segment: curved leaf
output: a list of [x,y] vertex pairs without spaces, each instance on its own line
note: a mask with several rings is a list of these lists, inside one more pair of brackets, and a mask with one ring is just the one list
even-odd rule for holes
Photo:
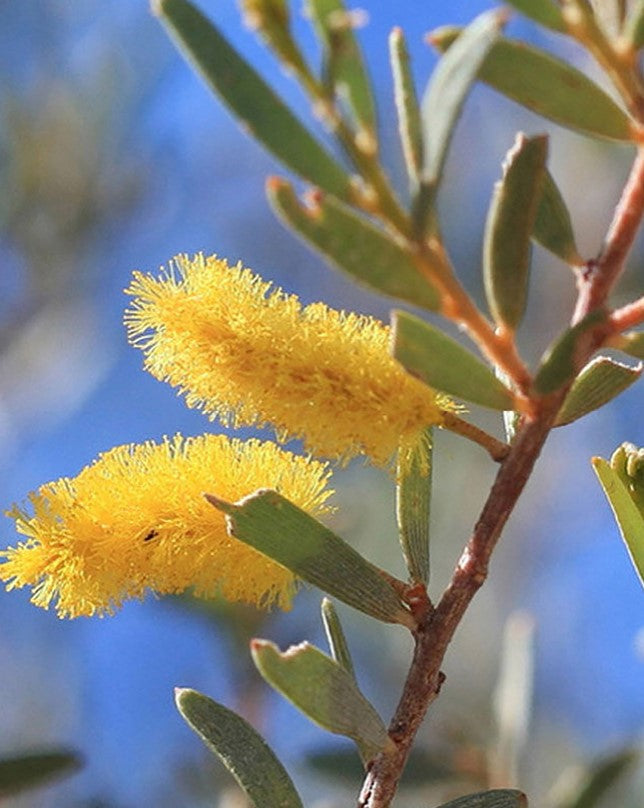
[[333,659],[355,678],[355,673],[353,664],[343,629],[335,608],[332,602],[329,598],[325,597],[322,601],[321,606],[321,613],[324,627],[327,639]]
[[553,392],[571,380],[577,373],[576,355],[578,338],[586,331],[591,329],[603,321],[608,316],[604,310],[596,310],[585,317],[579,323],[563,332],[545,352],[534,380],[534,389],[538,394],[545,395]]
[[559,189],[547,168],[544,173],[540,197],[532,234],[533,239],[543,247],[570,265],[581,266],[584,262],[577,249],[570,214]]
[[548,138],[544,136],[528,138],[520,132],[503,165],[503,177],[495,186],[486,224],[483,251],[483,268],[486,294],[490,309],[496,321],[515,331],[525,312],[531,255],[531,238],[542,193],[542,186],[546,163]]
[[415,622],[382,571],[367,561],[338,536],[304,511],[274,491],[265,490],[256,492],[236,503],[228,503],[206,494],[207,501],[227,515],[229,533],[293,572],[297,576],[353,607],[379,620],[415,627]]
[[227,41],[215,26],[187,0],[153,0],[153,7],[184,55],[239,120],[245,129],[278,159],[300,176],[323,189],[345,199],[351,199],[350,177],[341,165],[332,158],[257,73]]
[[312,721],[331,732],[349,737],[356,742],[365,763],[392,743],[380,716],[359,690],[353,676],[338,663],[307,642],[292,646],[283,653],[270,641],[256,639],[251,642],[251,653],[256,666],[263,677],[270,685],[281,693]]
[[638,508],[618,474],[607,461],[596,456],[591,462],[613,512],[621,534],[642,583],[644,586],[644,519]]
[[435,311],[440,308],[440,298],[436,290],[428,284],[418,271],[409,254],[392,236],[378,229],[362,216],[358,216],[347,206],[330,196],[317,195],[307,207],[299,201],[291,185],[285,181],[272,178],[267,185],[268,198],[278,215],[302,237],[340,269],[357,281],[380,293],[401,299],[420,307]]
[[398,118],[399,132],[408,175],[414,187],[418,185],[422,162],[423,149],[422,144],[422,129],[419,105],[411,72],[410,59],[403,31],[399,28],[393,28],[390,34],[389,43],[390,59],[394,85],[394,95]]
[[[620,141],[633,141],[632,125],[628,115],[597,85],[579,70],[541,50],[517,41],[499,38],[491,49],[479,71],[479,78],[503,94],[539,114],[561,125],[591,136]],[[442,51],[451,49],[452,44],[460,40],[460,27],[448,26],[431,33],[430,42]]]
[[643,367],[641,363],[635,368],[619,363],[607,357],[597,357],[588,364],[576,378],[558,414],[555,423],[555,427],[570,423],[599,408],[610,401],[633,384],[641,376]]
[[480,360],[454,340],[422,320],[406,312],[395,310],[392,314],[392,355],[411,373],[433,388],[492,409],[505,410],[513,408],[513,395]]
[[456,44],[440,60],[430,79],[422,101],[423,137],[423,163],[421,173],[421,183],[417,196],[412,204],[417,230],[423,230],[439,184],[452,136],[466,97],[507,19],[507,14],[502,10],[496,9],[480,15],[464,29]]
[[222,705],[194,690],[178,687],[175,691],[175,699],[178,710],[188,724],[231,773],[256,808],[303,808],[302,803],[288,774],[274,753],[254,728],[240,716]]
[[414,582],[428,583],[430,570],[429,545],[430,510],[432,479],[432,430],[429,429],[413,450],[411,458],[404,457],[400,452],[398,459],[396,497],[396,509],[399,537],[410,579]]
[[307,6],[325,50],[326,79],[340,95],[346,99],[354,115],[357,125],[375,136],[377,125],[375,101],[370,81],[350,17],[342,0],[307,0]]

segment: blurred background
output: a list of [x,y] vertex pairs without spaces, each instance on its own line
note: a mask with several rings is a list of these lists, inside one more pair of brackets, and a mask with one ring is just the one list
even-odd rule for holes
[[[264,177],[283,171],[244,134],[179,56],[143,0],[0,0],[0,503],[7,508],[46,481],[75,474],[100,452],[118,444],[221,429],[185,406],[174,390],[142,372],[142,353],[128,346],[121,323],[132,269],[155,271],[179,252],[205,251],[245,264],[307,302],[319,301],[388,319],[389,302],[355,287],[324,265],[274,219],[264,198]],[[446,685],[420,736],[423,752],[397,805],[428,805],[480,787],[488,755],[500,742],[494,703],[501,665],[504,626],[513,614],[506,648],[533,646],[534,687],[530,722],[517,780],[539,807],[553,805],[552,794],[597,759],[641,744],[644,721],[644,645],[642,593],[588,460],[592,455],[608,457],[623,440],[644,445],[641,386],[635,386],[608,408],[552,435],[538,470],[505,533],[485,588],[477,597],[445,662]],[[292,613],[271,615],[168,599],[129,604],[112,618],[64,621],[29,604],[29,592],[0,593],[0,758],[57,745],[77,749],[86,760],[83,770],[65,781],[2,803],[17,808],[129,808],[236,805],[232,783],[173,708],[173,687],[191,686],[240,711],[267,735],[311,806],[352,805],[360,775],[342,781],[348,746],[314,727],[268,690],[248,664],[247,637],[258,634],[285,645],[307,639],[324,645],[319,615],[320,593],[308,590],[297,597]],[[518,129],[552,134],[550,166],[571,209],[582,255],[596,254],[633,156],[627,147],[594,142],[545,122],[479,87],[468,102],[454,142],[440,204],[451,255],[472,294],[481,302],[480,251],[486,207],[503,158]],[[387,49],[387,33],[396,23],[406,30],[420,91],[436,60],[422,35],[440,24],[466,22],[492,2],[363,2],[370,19],[360,35],[378,91],[384,157],[401,195],[405,193],[404,169],[397,140]],[[479,449],[440,433],[435,453],[432,594],[439,597],[495,472]],[[388,474],[357,463],[335,475],[335,530],[375,561],[403,576],[393,515],[394,488]],[[407,636],[398,628],[379,625],[340,607],[363,688],[386,719],[395,706],[411,650]],[[571,276],[555,259],[536,248],[530,309],[521,337],[526,358],[534,363],[569,314],[575,291]],[[201,7],[315,130],[307,103],[243,24],[234,0],[202,0]],[[508,30],[575,60],[595,75],[580,51],[516,19]],[[635,765],[604,804],[638,808],[644,789],[642,767]],[[627,301],[643,258],[639,243],[617,297]],[[297,1],[297,31],[310,52],[317,47]],[[471,417],[500,435],[498,417],[473,411]],[[12,521],[4,519],[1,546],[16,544]]]

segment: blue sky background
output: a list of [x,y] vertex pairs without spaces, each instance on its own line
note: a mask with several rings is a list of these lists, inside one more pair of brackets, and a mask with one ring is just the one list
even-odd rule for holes
[[[210,427],[204,417],[187,409],[172,389],[142,372],[140,353],[127,345],[121,321],[131,270],[154,271],[177,253],[203,251],[243,262],[308,302],[319,300],[386,318],[389,303],[354,287],[323,265],[273,219],[263,195],[264,177],[282,170],[243,134],[178,55],[142,1],[3,0],[0,4],[0,91],[37,111],[57,101],[64,87],[75,100],[72,132],[95,126],[101,143],[88,162],[102,206],[95,226],[74,255],[73,280],[47,297],[37,317],[22,321],[0,359],[0,501],[9,505],[45,481],[76,473],[98,453],[116,445],[176,433],[199,434]],[[508,528],[487,593],[482,593],[447,661],[448,682],[438,716],[466,715],[468,701],[486,704],[498,661],[499,627],[514,609],[529,609],[537,619],[536,736],[565,739],[571,759],[616,748],[640,735],[644,718],[642,595],[587,459],[594,453],[607,457],[624,439],[644,445],[640,387],[623,395],[611,408],[553,435],[531,487]],[[180,792],[189,767],[204,763],[201,747],[173,710],[172,687],[192,686],[230,705],[236,700],[236,669],[226,662],[227,642],[204,620],[159,600],[128,605],[113,618],[65,622],[28,604],[28,592],[0,594],[0,691],[3,701],[0,754],[61,742],[81,749],[89,762],[83,774],[20,805],[56,806],[108,804],[123,807],[213,804]],[[479,251],[486,203],[516,129],[552,132],[551,165],[571,206],[583,252],[594,254],[629,165],[627,148],[593,143],[549,125],[480,89],[468,105],[449,162],[442,202],[449,249],[480,300]],[[371,20],[361,35],[379,94],[385,154],[394,177],[405,187],[396,139],[386,49],[387,32],[397,23],[407,30],[420,89],[435,61],[421,34],[440,24],[467,21],[490,2],[366,4]],[[439,435],[435,505],[436,591],[438,595],[480,503],[491,471],[476,452]],[[377,536],[378,547],[364,550],[394,565],[393,531],[391,482],[385,474],[356,466],[337,475],[338,500],[347,507],[345,536],[360,543]],[[574,290],[569,276],[551,258],[536,252],[534,295],[522,339],[526,356],[535,361],[569,310]],[[396,701],[401,671],[388,661],[383,679],[376,670],[384,658],[373,646],[408,653],[390,627],[374,636],[363,618],[346,615],[367,690],[386,716]],[[233,0],[204,0],[201,6],[308,121],[307,104],[242,24]],[[303,750],[325,739],[286,706],[267,695],[271,742],[294,767]],[[8,231],[0,235],[0,317],[8,318],[26,294],[27,260]],[[262,633],[283,645],[306,638],[321,642],[315,593],[306,593],[289,615],[273,617]],[[17,148],[6,141],[6,104],[1,149],[8,210],[19,196],[10,167]],[[514,21],[510,32],[547,41],[529,25]],[[10,520],[3,525],[3,545],[17,541]],[[298,32],[313,47],[305,21],[298,17]],[[295,768],[299,783],[311,783],[303,770]],[[497,421],[483,414],[482,422],[497,430]],[[641,249],[631,259],[631,272],[641,260]]]

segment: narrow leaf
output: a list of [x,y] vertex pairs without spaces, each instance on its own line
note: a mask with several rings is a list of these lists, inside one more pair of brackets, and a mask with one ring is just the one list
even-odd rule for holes
[[621,534],[633,563],[644,586],[644,519],[628,490],[618,474],[607,461],[596,456],[592,461],[593,466],[602,487],[612,509]]
[[153,0],[154,8],[182,53],[239,120],[243,127],[276,157],[297,174],[323,189],[348,200],[351,196],[349,175],[324,149],[257,73],[227,41],[213,24],[187,0]]
[[547,168],[544,173],[541,191],[541,195],[537,209],[532,236],[535,241],[570,265],[579,266],[583,264],[583,259],[578,252],[569,211],[558,187]]
[[273,643],[263,640],[253,640],[251,644],[252,657],[263,678],[290,701],[311,720],[331,732],[349,737],[356,742],[365,763],[392,743],[380,716],[359,690],[353,676],[335,661],[307,642],[292,646],[283,653]]
[[630,386],[642,375],[643,366],[640,362],[635,368],[617,362],[607,357],[597,357],[586,366],[575,380],[557,416],[555,427],[570,423],[599,408],[610,401]]
[[354,24],[342,0],[308,0],[308,9],[314,22],[318,34],[324,46],[326,57],[327,78],[332,87],[347,101],[355,117],[356,125],[375,137],[377,127],[375,101],[370,81],[358,42],[354,32]]
[[507,4],[515,8],[527,17],[552,30],[558,33],[567,33],[567,28],[563,16],[559,7],[554,4],[551,0],[506,0]]
[[591,313],[574,326],[568,329],[559,337],[553,343],[544,354],[538,371],[534,380],[534,390],[541,395],[546,395],[553,392],[574,378],[577,372],[576,352],[578,339],[584,332],[593,328],[603,321],[607,316],[604,311],[598,310]]
[[481,792],[458,798],[443,804],[437,808],[527,808],[528,802],[524,793],[513,789],[496,789],[488,791]]
[[429,547],[429,528],[432,476],[432,431],[428,430],[415,448],[410,457],[405,457],[399,452],[396,493],[396,510],[400,542],[406,563],[412,582],[428,583],[430,570]]
[[611,342],[611,347],[614,347],[636,358],[644,360],[644,331],[639,332],[632,332],[615,337]]
[[195,731],[210,750],[219,758],[235,779],[256,808],[303,808],[302,803],[289,776],[276,756],[256,730],[241,717],[229,709],[196,691],[185,688],[176,688],[175,693],[176,707],[190,727]]
[[411,373],[432,387],[458,397],[493,409],[502,410],[513,408],[513,395],[495,376],[493,372],[471,353],[450,337],[422,320],[406,312],[395,310],[392,314],[392,354]]
[[519,325],[525,310],[527,295],[531,254],[531,240],[540,199],[547,155],[547,136],[528,138],[519,132],[513,147],[507,154],[501,181],[496,184],[486,223],[483,253],[483,265],[486,296],[495,321],[514,331]]
[[408,175],[413,188],[417,188],[422,164],[422,129],[419,105],[411,71],[410,60],[405,38],[401,28],[395,27],[391,32],[389,38],[389,47],[392,73],[394,84],[394,95],[397,112],[399,132]]
[[409,253],[392,236],[378,229],[363,217],[357,215],[335,198],[319,194],[308,207],[300,203],[291,185],[285,181],[272,178],[267,185],[268,198],[278,215],[294,230],[340,269],[357,281],[380,293],[401,299],[434,312],[440,308],[440,298],[438,293],[419,273]]
[[636,762],[638,758],[637,752],[629,749],[599,760],[592,766],[576,795],[570,800],[565,802],[559,808],[595,808],[610,789]]
[[333,659],[355,678],[355,673],[350,653],[343,629],[336,610],[332,602],[329,598],[325,597],[322,601],[321,608],[322,619],[327,639]]
[[439,62],[432,75],[422,101],[423,134],[423,162],[419,192],[413,203],[414,213],[418,228],[422,230],[437,191],[452,136],[466,97],[477,75],[507,18],[507,14],[499,9],[482,13],[464,30],[458,41]]
[[414,621],[382,571],[367,561],[340,538],[318,521],[274,491],[265,490],[254,493],[235,504],[225,502],[206,494],[208,501],[227,515],[229,533],[293,572],[297,576],[353,607],[380,620],[414,627]]
[[[631,122],[627,114],[599,87],[585,75],[570,65],[538,49],[520,42],[499,38],[488,54],[479,72],[479,78],[503,94],[539,114],[561,125],[591,136],[620,141],[631,141],[633,137]],[[452,43],[460,42],[460,28],[451,26],[435,30],[430,36],[431,43],[441,51],[451,50]]]
[[644,0],[636,0],[627,20],[624,32],[624,38],[634,49],[638,50],[644,46]]
[[73,774],[82,767],[83,761],[77,753],[69,750],[59,750],[47,752],[24,754],[13,757],[0,759],[0,798],[6,798],[23,791],[40,787],[60,778]]

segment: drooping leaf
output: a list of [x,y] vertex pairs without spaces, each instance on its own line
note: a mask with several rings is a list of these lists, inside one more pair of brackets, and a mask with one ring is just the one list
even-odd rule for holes
[[536,22],[558,33],[567,33],[567,28],[563,16],[559,7],[554,4],[551,0],[506,0],[507,4],[513,7]]
[[580,785],[576,794],[562,804],[558,808],[596,808],[606,794],[624,775],[636,763],[638,756],[634,750],[628,749],[597,761],[591,766],[584,780]]
[[274,491],[265,490],[256,492],[237,503],[226,503],[210,495],[205,495],[209,502],[226,514],[230,534],[256,549],[291,571],[299,578],[316,586],[350,606],[385,622],[400,623],[413,628],[415,622],[382,571],[367,561],[334,533],[308,514]]
[[454,130],[466,97],[501,30],[507,18],[506,12],[497,9],[480,14],[463,31],[456,44],[442,57],[432,75],[422,101],[423,137],[423,161],[420,186],[413,204],[417,230],[422,231],[439,185],[445,161]]
[[570,423],[599,408],[610,401],[633,384],[641,376],[643,368],[641,363],[635,368],[619,363],[607,357],[597,357],[588,364],[576,378],[557,416],[555,427]]
[[417,188],[422,165],[422,129],[419,105],[411,71],[410,60],[405,38],[401,28],[396,27],[390,32],[389,45],[391,66],[394,84],[394,95],[397,112],[399,133],[408,174],[413,189]]
[[302,237],[340,269],[357,281],[382,294],[398,298],[435,312],[440,308],[440,298],[438,292],[420,274],[407,251],[392,236],[378,229],[365,218],[356,214],[347,206],[330,196],[320,195],[307,206],[300,203],[291,185],[285,181],[272,178],[267,185],[268,198],[278,215]]
[[583,264],[583,260],[578,251],[574,235],[570,214],[559,189],[547,168],[544,173],[539,203],[533,229],[532,236],[535,241],[570,265],[579,266]]
[[64,749],[45,752],[29,753],[0,759],[0,798],[7,798],[24,791],[45,786],[51,782],[77,772],[83,765],[83,760],[76,752]]
[[629,554],[643,585],[644,585],[644,519],[627,488],[609,462],[596,456],[592,462],[595,471],[613,512],[621,534],[627,547]]
[[399,537],[410,578],[414,582],[428,583],[430,571],[429,542],[429,528],[432,476],[432,430],[430,429],[418,443],[410,457],[399,456],[397,474],[396,499],[396,509]]
[[355,679],[345,668],[313,646],[306,642],[291,647],[282,653],[276,645],[265,640],[252,640],[251,647],[253,659],[260,673],[269,684],[281,693],[311,720],[331,732],[349,737],[355,741],[365,763],[392,743],[380,717],[358,688]]
[[325,64],[328,82],[340,95],[346,99],[354,115],[357,126],[365,130],[373,137],[377,130],[376,109],[374,96],[371,84],[354,30],[351,19],[342,0],[307,0],[307,6],[325,50]]
[[329,598],[325,597],[322,601],[321,608],[322,619],[326,635],[330,648],[332,658],[346,670],[350,674],[355,678],[355,671],[344,632],[336,610],[332,602]]
[[483,252],[483,264],[485,287],[488,304],[496,322],[513,331],[518,327],[523,316],[526,304],[531,256],[531,240],[542,192],[542,186],[547,156],[547,136],[528,138],[520,132],[504,163],[502,179],[496,184],[486,223]]
[[493,372],[471,353],[450,337],[422,320],[406,312],[395,310],[392,314],[392,354],[411,373],[433,388],[492,409],[503,410],[513,408],[513,394],[495,376]]
[[639,332],[631,332],[623,335],[619,335],[611,340],[611,347],[615,347],[636,358],[644,360],[644,331]]
[[527,808],[528,802],[525,793],[512,789],[496,789],[491,791],[479,792],[452,800],[437,807],[439,808]]
[[603,310],[596,310],[588,315],[575,325],[563,332],[545,352],[534,380],[534,389],[538,394],[546,395],[555,391],[571,380],[576,375],[577,369],[575,360],[578,340],[584,332],[593,328],[603,321],[607,315]]
[[301,177],[343,199],[351,199],[350,175],[325,150],[260,76],[228,42],[214,25],[187,0],[153,0],[153,7],[184,55],[239,120],[243,127],[277,158]]
[[[628,115],[595,83],[575,68],[541,50],[517,41],[498,38],[486,57],[478,73],[480,79],[508,97],[539,114],[563,126],[591,136],[620,141],[633,141],[633,129]],[[430,42],[441,51],[450,50],[453,43],[460,41],[460,27],[448,26],[431,33]]]
[[255,729],[239,715],[204,695],[188,688],[176,688],[175,699],[178,710],[188,724],[231,773],[256,808],[303,808],[302,803],[288,774],[274,753]]

